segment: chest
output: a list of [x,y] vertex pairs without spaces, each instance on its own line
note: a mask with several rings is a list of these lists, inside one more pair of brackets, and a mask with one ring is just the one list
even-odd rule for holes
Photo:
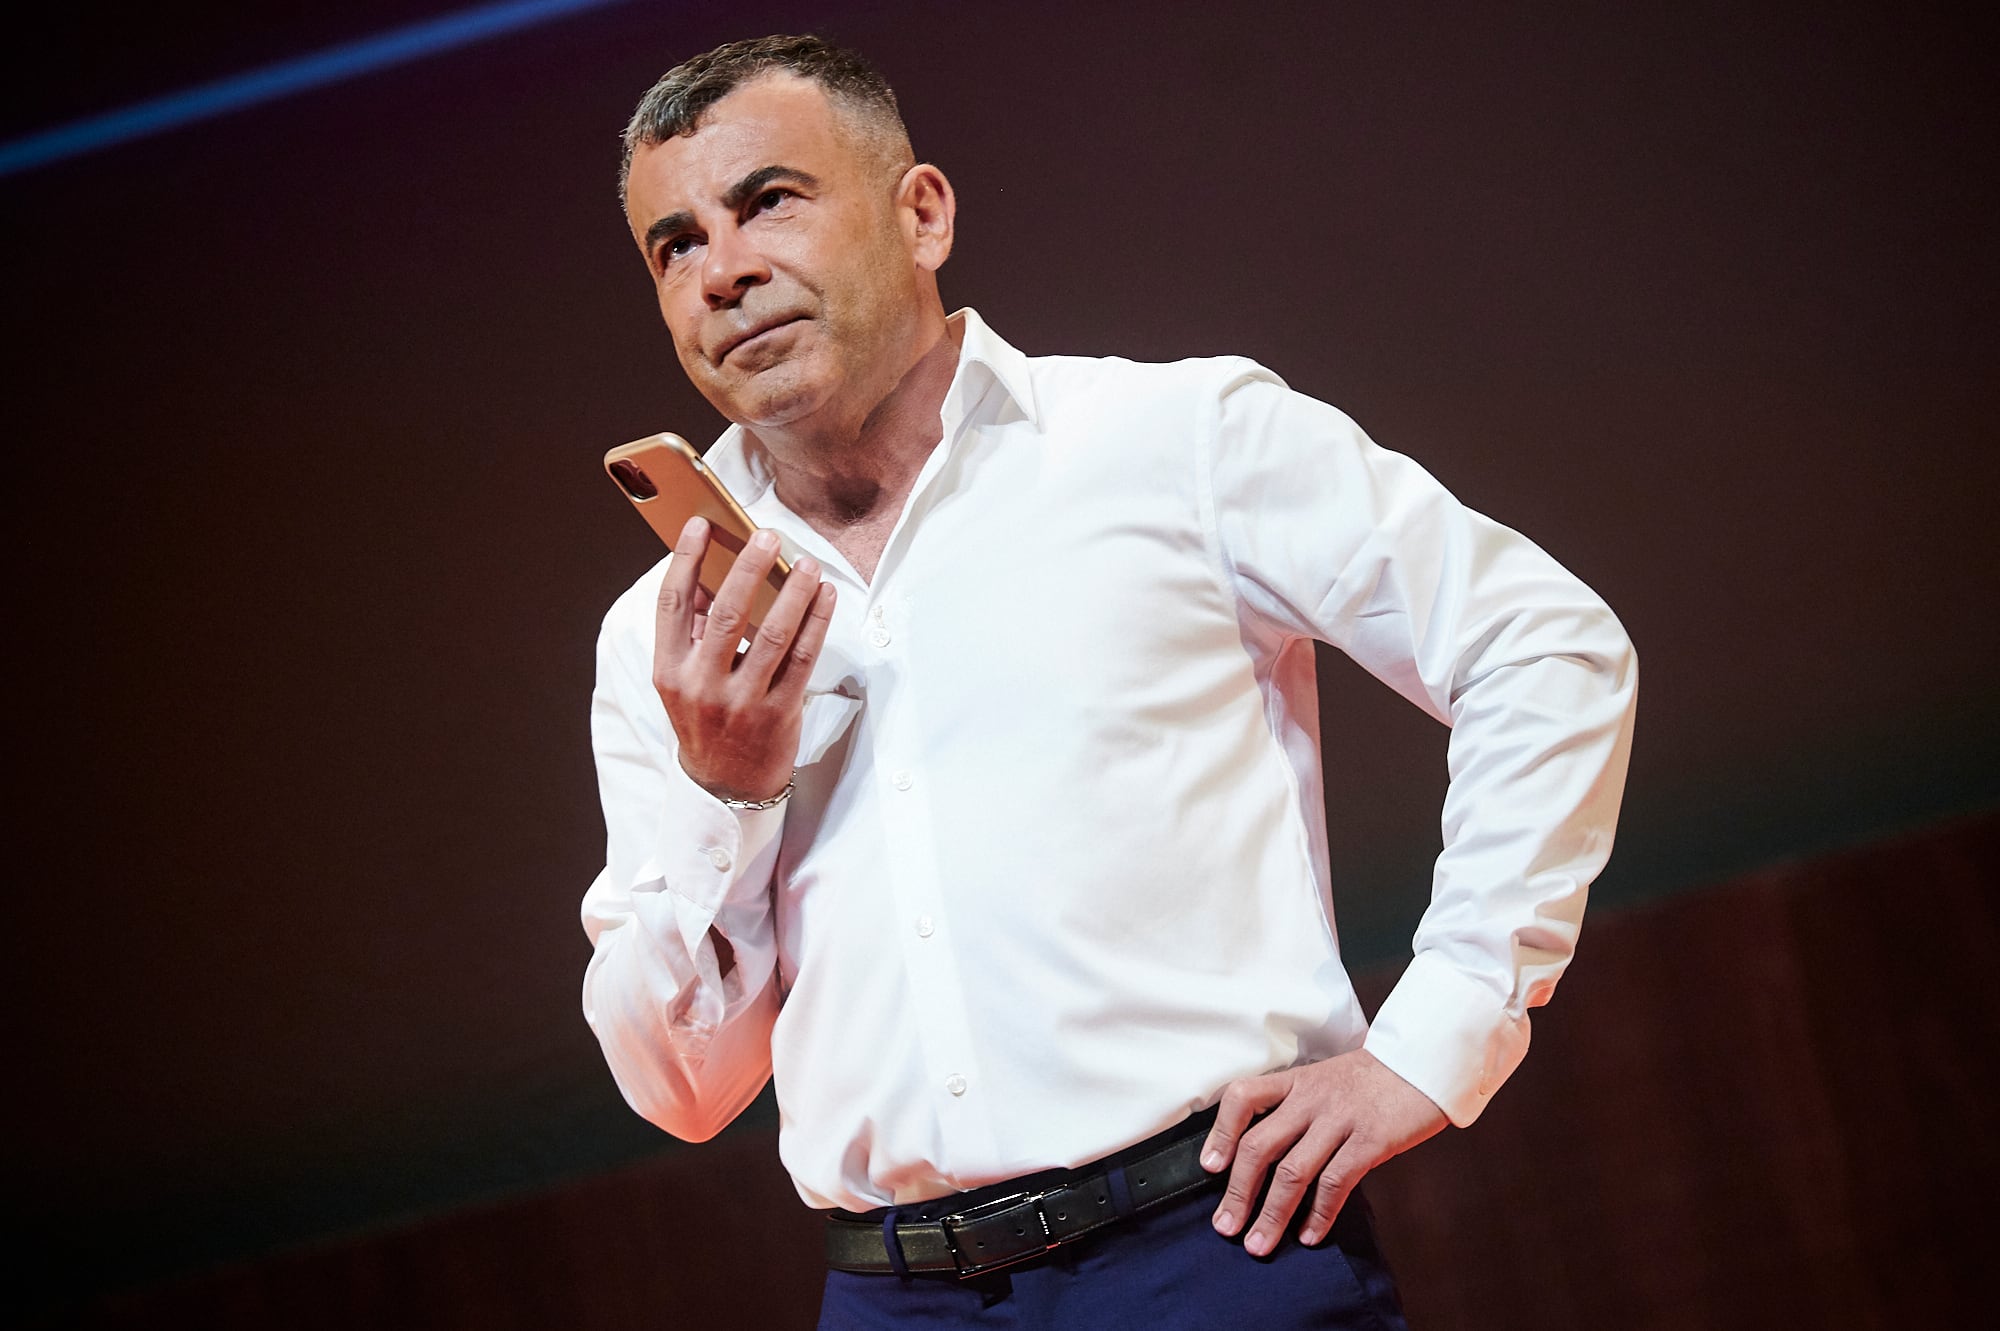
[[1217,667],[1233,672],[1243,660],[1233,605],[1220,593],[1195,510],[1177,468],[1109,468],[1096,451],[1016,447],[1012,440],[968,439],[945,471],[913,496],[903,523],[868,521],[821,535],[853,568],[866,585],[842,588],[824,669],[847,679],[845,691],[880,708],[894,698],[914,700],[911,724],[927,743],[941,731],[1017,736],[1024,711],[1072,725],[1158,711],[1205,691]]
[[897,521],[898,509],[885,506],[885,511],[850,523],[814,524],[815,528],[858,574],[864,583],[872,583],[883,554]]

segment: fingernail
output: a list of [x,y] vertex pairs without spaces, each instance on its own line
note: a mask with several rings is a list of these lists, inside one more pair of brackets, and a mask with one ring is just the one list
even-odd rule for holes
[[752,536],[751,545],[762,551],[768,551],[775,550],[779,544],[777,536],[769,530],[759,530]]
[[1222,1154],[1219,1150],[1210,1149],[1202,1155],[1201,1162],[1204,1168],[1211,1172],[1220,1170],[1225,1162]]
[[1270,1251],[1272,1245],[1269,1237],[1261,1232],[1253,1232],[1245,1242],[1245,1248],[1254,1255],[1260,1256],[1265,1255]]
[[1226,1210],[1218,1210],[1213,1217],[1213,1225],[1217,1231],[1226,1235],[1232,1233],[1234,1229],[1234,1222],[1232,1214]]
[[1319,1231],[1309,1228],[1302,1231],[1299,1237],[1302,1244],[1308,1246],[1316,1245],[1321,1237]]

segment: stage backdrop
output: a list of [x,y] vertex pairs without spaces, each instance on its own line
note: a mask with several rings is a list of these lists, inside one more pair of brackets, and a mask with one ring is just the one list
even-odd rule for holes
[[[660,552],[597,468],[605,447],[664,427],[706,439],[720,422],[682,382],[614,198],[615,136],[640,92],[673,61],[730,36],[815,27],[874,54],[901,92],[918,148],[957,183],[962,229],[943,287],[1030,353],[1253,356],[1422,461],[1470,503],[1527,532],[1606,595],[1637,640],[1645,679],[1627,819],[1590,928],[1615,938],[1617,909],[2000,803],[1995,450],[1993,55],[1967,9],[1919,5],[1213,4],[646,3],[633,0],[0,179],[6,233],[10,752],[16,772],[6,968],[16,1026],[8,1197],[29,1224],[12,1301],[43,1309],[651,1162],[701,1171],[622,1105],[578,1012],[585,946],[575,909],[602,851],[584,717],[599,616]],[[447,3],[132,8],[79,2],[13,44],[0,132],[13,136],[445,11]],[[1335,656],[1323,661],[1330,817],[1343,941],[1360,967],[1404,956],[1437,848],[1445,733]],[[1592,985],[1623,998],[1636,1029],[1700,1039],[1646,1108],[1688,1135],[1636,1189],[1700,1189],[1718,1217],[1746,1213],[1702,1152],[1738,1119],[1699,1080],[1706,1054],[1742,1068],[1762,1010],[1719,1007],[1682,1028],[1692,959],[1590,946],[1499,1114],[1569,1087],[1561,1023],[1593,1020]],[[1469,1136],[1525,1247],[1555,1178],[1520,1172],[1502,1121]],[[1861,973],[1841,998],[1907,1021],[1909,992]],[[1595,1126],[1623,1116],[1605,1076],[1562,1099]],[[696,1243],[720,1222],[664,1210],[657,1224]],[[1882,927],[1854,914],[1848,947],[1886,948]],[[1885,1163],[1895,1177],[1933,1177],[1936,1154]],[[1746,924],[1731,965],[1766,956]]]
[[[2000,817],[1987,815],[1858,852],[1784,867],[1621,913],[1592,926],[1562,1004],[1539,1017],[1531,1062],[1469,1131],[1450,1130],[1375,1173],[1366,1187],[1413,1326],[1431,1331],[1761,1331],[1772,1327],[1867,1331],[1980,1326],[1990,1320],[1983,1276],[1996,1233],[1988,1200],[2000,1186],[2000,1151],[1990,1130],[2000,1036],[2000,990],[1989,977],[2000,934]],[[821,1282],[819,1225],[790,1192],[771,1131],[751,1128],[605,1177],[379,1236],[269,1260],[96,1308],[88,1331],[480,1328],[484,1331],[648,1331],[660,1327],[810,1327]],[[1371,1011],[1399,972],[1382,966],[1361,978]]]

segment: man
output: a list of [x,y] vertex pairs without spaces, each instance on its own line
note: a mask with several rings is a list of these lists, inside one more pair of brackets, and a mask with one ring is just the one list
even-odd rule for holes
[[[1604,604],[1525,539],[1465,509],[1410,460],[1376,447],[1346,418],[1242,359],[1156,364],[1022,356],[967,310],[947,318],[935,279],[952,246],[955,200],[943,173],[914,159],[891,93],[862,61],[809,37],[729,44],[676,68],[646,96],[626,133],[625,205],[683,369],[732,424],[707,459],[756,522],[795,543],[791,577],[743,651],[749,591],[772,568],[777,541],[754,541],[711,603],[694,578],[708,535],[700,522],[606,616],[592,719],[610,848],[583,912],[594,945],[584,1008],[634,1108],[676,1135],[702,1141],[728,1123],[776,1073],[783,1159],[807,1202],[832,1210],[824,1327],[983,1319],[997,1325],[1213,1326],[1253,1312],[1260,1327],[1401,1325],[1354,1186],[1373,1165],[1478,1112],[1526,1052],[1529,1008],[1546,1001],[1572,950],[1586,886],[1608,856],[1629,743],[1636,665]],[[1333,644],[1453,729],[1443,855],[1411,965],[1370,1029],[1341,966],[1331,920],[1311,640]]]

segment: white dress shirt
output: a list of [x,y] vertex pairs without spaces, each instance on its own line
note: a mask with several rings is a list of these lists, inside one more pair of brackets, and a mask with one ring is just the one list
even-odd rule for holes
[[[706,457],[755,520],[817,558],[838,588],[837,610],[808,698],[794,795],[773,811],[733,812],[686,778],[650,674],[661,563],[613,605],[602,627],[591,722],[609,838],[606,865],[582,904],[593,949],[583,1009],[634,1109],[678,1137],[705,1140],[741,1111],[776,1072],[783,1160],[808,1204],[869,1210],[1089,1160],[1151,1135],[1215,1100],[1229,1080],[1365,1047],[1466,1125],[1526,1053],[1530,1008],[1546,1001],[1572,952],[1588,884],[1608,857],[1629,748],[1637,666],[1626,634],[1599,598],[1521,535],[1466,509],[1412,460],[1374,445],[1348,418],[1242,358],[1161,364],[1020,354],[964,310],[960,362],[942,408],[942,440],[923,467],[870,584],[779,499],[755,441],[732,427]],[[1442,852],[1411,965],[1369,1028],[1339,957],[1328,867],[1311,639],[1331,643],[1452,730]],[[734,947],[735,969],[720,977],[711,927]]]

